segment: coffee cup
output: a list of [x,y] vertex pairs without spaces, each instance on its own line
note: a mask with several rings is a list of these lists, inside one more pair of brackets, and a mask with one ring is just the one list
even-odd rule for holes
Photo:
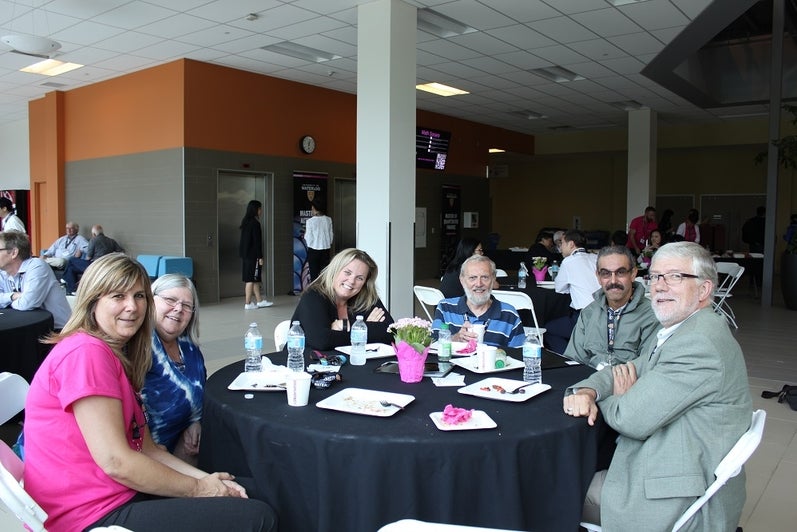
[[309,399],[309,395],[311,380],[311,374],[304,372],[289,372],[286,376],[286,393],[289,406],[307,406]]
[[483,324],[473,324],[472,327],[472,331],[477,334],[477,344],[482,344],[483,342],[485,330],[485,325]]

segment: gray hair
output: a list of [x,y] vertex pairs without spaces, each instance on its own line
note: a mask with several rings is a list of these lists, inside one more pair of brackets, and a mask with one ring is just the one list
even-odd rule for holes
[[602,248],[599,252],[597,256],[597,262],[600,262],[600,259],[606,256],[611,255],[622,255],[626,257],[630,266],[629,265],[629,269],[633,270],[636,266],[636,261],[634,257],[629,248],[625,246],[606,246]]
[[186,288],[191,292],[194,306],[194,310],[184,332],[179,336],[188,338],[194,345],[198,345],[199,341],[199,301],[197,292],[194,285],[191,280],[184,275],[172,273],[173,274],[166,274],[156,279],[152,284],[152,291],[153,295],[157,295],[161,292],[174,288]]
[[651,270],[659,260],[671,258],[688,258],[692,260],[692,274],[697,275],[700,280],[710,280],[715,288],[718,280],[716,265],[710,253],[698,244],[693,242],[682,241],[669,243],[659,248],[652,258]]
[[460,277],[462,277],[464,273],[466,268],[469,264],[482,263],[488,263],[489,265],[492,277],[495,278],[496,274],[496,266],[494,262],[488,257],[483,255],[472,255],[465,260],[462,265],[460,269]]

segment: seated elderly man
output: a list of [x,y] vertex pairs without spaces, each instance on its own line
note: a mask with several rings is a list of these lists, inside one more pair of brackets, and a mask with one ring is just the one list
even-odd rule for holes
[[43,309],[52,313],[54,320],[54,328],[60,330],[64,326],[72,313],[64,293],[52,270],[42,259],[31,256],[31,245],[27,234],[14,231],[0,232],[0,308],[10,307],[19,310]]
[[[589,424],[594,424],[599,408],[607,424],[618,432],[617,447],[608,470],[596,473],[588,492],[584,507],[584,519],[594,523],[599,521],[604,530],[668,531],[680,516],[714,479],[714,469],[751,424],[752,406],[745,363],[742,352],[723,317],[712,311],[711,304],[718,274],[710,253],[693,242],[677,242],[662,246],[653,257],[650,269],[652,307],[663,328],[637,358],[627,363],[605,368],[568,389],[563,400],[564,413],[577,417],[586,417]],[[735,530],[745,501],[745,476],[743,472],[727,482],[689,522],[689,530]]]
[[568,358],[599,369],[608,364],[624,363],[637,357],[641,349],[654,336],[660,325],[645,294],[645,287],[640,283],[634,281],[637,273],[636,262],[630,250],[624,245],[604,247],[597,255],[597,277],[602,289],[594,293],[594,300],[581,311],[564,354]]
[[65,268],[68,259],[72,257],[80,257],[86,250],[89,243],[84,237],[79,234],[79,224],[70,221],[66,223],[66,234],[57,239],[48,249],[42,252],[42,257],[52,268],[61,269]]
[[97,224],[92,227],[92,238],[89,242],[86,251],[82,257],[73,257],[68,260],[66,269],[63,276],[67,293],[71,295],[76,291],[79,279],[91,263],[93,261],[107,254],[115,252],[124,252],[124,249],[113,239],[105,235],[101,225]]
[[521,347],[525,338],[523,326],[516,309],[510,305],[497,300],[492,295],[492,287],[496,277],[496,268],[494,262],[482,255],[473,255],[464,261],[460,271],[460,280],[465,292],[464,296],[441,300],[435,311],[435,318],[432,326],[433,336],[436,338],[442,324],[447,323],[454,341],[467,342],[477,339],[478,335],[472,326],[480,324],[485,326],[483,343],[499,347]]

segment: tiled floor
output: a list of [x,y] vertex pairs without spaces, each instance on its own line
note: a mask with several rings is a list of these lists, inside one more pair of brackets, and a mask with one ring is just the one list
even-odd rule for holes
[[[797,411],[793,411],[785,404],[778,404],[776,399],[761,399],[761,390],[779,390],[783,384],[797,384],[797,351],[794,344],[794,331],[797,324],[797,312],[784,309],[779,293],[775,298],[776,306],[764,309],[740,281],[731,302],[740,327],[736,335],[745,353],[754,408],[763,408],[768,412],[763,442],[746,466],[748,495],[740,523],[746,532],[768,532],[794,530],[797,522],[797,505],[793,494],[797,474]],[[250,321],[258,322],[267,349],[273,349],[273,330],[277,323],[290,318],[299,297],[278,295],[272,308],[244,312],[241,298],[203,307],[200,315],[202,347],[210,373],[232,361],[243,361],[243,335]],[[422,311],[416,301],[416,315],[423,316]],[[436,285],[432,282],[419,281],[419,284]]]

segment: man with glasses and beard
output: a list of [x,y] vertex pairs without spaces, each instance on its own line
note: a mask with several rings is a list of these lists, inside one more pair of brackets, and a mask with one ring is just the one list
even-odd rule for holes
[[634,280],[637,274],[634,258],[629,249],[624,246],[607,246],[598,253],[596,274],[602,290],[595,292],[593,301],[581,311],[563,356],[598,369],[617,363],[624,363],[637,357],[642,348],[660,327],[649,300],[645,296],[645,287]]
[[464,261],[460,270],[460,281],[465,292],[465,296],[444,299],[436,306],[434,322],[432,326],[433,336],[436,338],[442,324],[448,324],[453,341],[463,342],[476,341],[478,334],[472,325],[484,325],[483,343],[499,347],[522,347],[524,340],[524,328],[516,309],[509,304],[496,300],[492,295],[492,287],[496,277],[496,268],[494,262],[484,255],[473,255]]
[[[653,257],[650,269],[651,305],[663,328],[637,358],[627,363],[605,368],[568,389],[563,400],[563,411],[568,415],[587,418],[588,424],[593,425],[600,410],[606,423],[619,433],[617,447],[608,470],[597,472],[588,490],[584,508],[584,520],[601,525],[604,530],[670,530],[676,521],[713,480],[715,468],[751,424],[752,405],[744,357],[725,320],[710,307],[717,278],[716,266],[709,253],[695,242],[677,242],[662,246]],[[736,530],[745,500],[745,475],[744,471],[727,482],[688,523],[689,530]]]

